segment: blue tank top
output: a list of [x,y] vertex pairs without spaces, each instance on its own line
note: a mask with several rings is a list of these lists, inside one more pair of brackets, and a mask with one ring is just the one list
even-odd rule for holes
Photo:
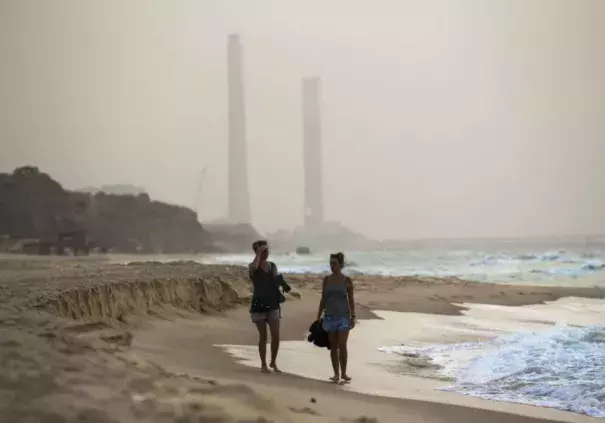
[[350,279],[345,276],[345,281],[338,283],[328,283],[328,277],[325,277],[323,284],[324,312],[326,316],[341,317],[349,317],[350,313],[348,299],[348,288],[350,285]]

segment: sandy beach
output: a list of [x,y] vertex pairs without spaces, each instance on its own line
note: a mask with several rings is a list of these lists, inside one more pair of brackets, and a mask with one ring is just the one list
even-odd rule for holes
[[[258,338],[246,311],[251,292],[244,268],[232,266],[208,266],[191,262],[112,264],[105,259],[91,257],[82,259],[4,256],[0,258],[0,422],[244,422],[261,421],[290,422],[452,422],[597,421],[601,419],[544,408],[482,400],[448,392],[436,391],[434,380],[405,375],[409,388],[397,398],[354,392],[379,384],[368,370],[350,368],[355,379],[349,388],[313,379],[328,362],[327,352],[321,362],[317,361],[321,353],[308,343],[309,360],[290,363],[290,357],[300,357],[304,343],[294,349],[289,342],[302,341],[315,314],[319,293],[319,277],[295,275],[286,277],[297,292],[286,300],[282,325],[282,374],[261,375],[255,367],[244,365],[226,345],[254,346]],[[375,310],[426,314],[436,316],[459,316],[465,309],[464,304],[487,304],[518,307],[555,301],[562,298],[605,298],[605,291],[597,288],[572,288],[485,284],[449,279],[365,277],[355,279],[359,332],[352,332],[352,345],[362,345],[370,327],[379,317]],[[303,368],[294,375],[287,370]]]

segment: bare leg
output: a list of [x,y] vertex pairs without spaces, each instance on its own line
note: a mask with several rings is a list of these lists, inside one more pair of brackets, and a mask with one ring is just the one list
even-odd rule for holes
[[281,370],[277,367],[276,361],[279,349],[280,339],[280,319],[271,319],[268,321],[271,337],[271,356],[270,367],[277,373],[281,373]]
[[328,332],[329,339],[331,348],[330,353],[331,360],[334,373],[334,377],[329,378],[335,382],[339,382],[340,378],[339,355],[339,333],[335,331],[333,332]]
[[349,334],[349,330],[339,332],[338,344],[339,352],[338,358],[341,370],[341,374],[344,381],[347,382],[352,379],[347,375],[347,368],[348,356],[347,343]]
[[266,356],[267,334],[267,324],[264,320],[259,322],[255,322],[257,329],[259,333],[259,340],[258,347],[259,355],[261,362],[261,372],[267,373],[269,372],[266,361]]

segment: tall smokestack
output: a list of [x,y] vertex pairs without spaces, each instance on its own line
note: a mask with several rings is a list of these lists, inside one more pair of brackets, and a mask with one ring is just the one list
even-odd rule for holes
[[305,188],[304,195],[305,229],[312,230],[320,228],[324,222],[323,206],[322,163],[321,129],[320,106],[320,78],[304,78],[302,82],[303,112],[303,131]]
[[229,220],[233,223],[251,223],[251,216],[250,199],[248,187],[247,156],[245,121],[244,86],[243,75],[243,48],[238,34],[230,34],[228,38],[228,117],[229,132],[228,163],[228,196]]

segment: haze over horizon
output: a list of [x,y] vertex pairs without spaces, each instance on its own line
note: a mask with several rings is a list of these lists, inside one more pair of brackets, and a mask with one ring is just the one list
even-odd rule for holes
[[605,152],[605,63],[601,44],[605,37],[605,2],[598,0],[383,0],[372,2],[357,0],[178,1],[148,0],[0,0],[0,171],[7,172],[26,164],[35,165],[70,189],[116,184],[143,186],[154,199],[193,207],[201,169],[207,168],[199,209],[202,222],[222,218],[227,214],[227,34],[240,33],[244,49],[249,179],[253,222],[262,232],[295,227],[303,222],[303,183],[301,77],[321,76],[325,217],[375,238],[433,238],[502,237],[605,233],[605,177],[601,162]]

